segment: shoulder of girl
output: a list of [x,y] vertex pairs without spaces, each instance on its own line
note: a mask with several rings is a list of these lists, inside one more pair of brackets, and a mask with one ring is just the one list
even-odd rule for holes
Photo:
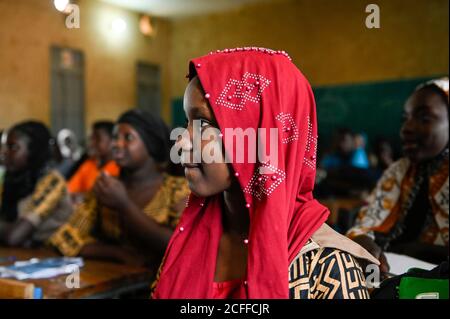
[[49,183],[54,185],[57,184],[61,183],[65,183],[65,179],[61,174],[59,171],[53,169],[51,170],[50,170],[38,180],[38,184],[45,184]]
[[386,178],[393,176],[401,177],[402,176],[407,172],[410,166],[410,162],[408,158],[404,157],[403,157],[393,163],[384,171],[382,176],[381,179]]
[[39,179],[36,184],[35,188],[35,192],[44,191],[45,193],[49,189],[60,187],[63,185],[65,186],[66,182],[64,178],[58,171],[54,170],[50,170],[50,171]]
[[164,184],[169,185],[172,187],[175,187],[183,185],[186,181],[184,177],[175,176],[171,175],[165,174],[165,177]]

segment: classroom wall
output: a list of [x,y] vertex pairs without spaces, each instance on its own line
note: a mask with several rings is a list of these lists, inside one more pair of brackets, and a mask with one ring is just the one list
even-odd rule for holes
[[[353,0],[338,1],[322,0],[281,0],[271,4],[261,4],[222,14],[217,14],[174,21],[172,31],[172,47],[177,49],[171,51],[172,119],[174,126],[183,125],[185,116],[182,107],[182,97],[186,84],[185,76],[190,58],[206,54],[217,49],[245,46],[259,46],[285,50],[310,81],[316,96],[319,131],[319,149],[323,151],[329,147],[333,132],[340,127],[348,127],[357,132],[366,132],[371,143],[378,137],[389,138],[396,148],[399,143],[399,132],[403,104],[416,85],[425,79],[448,74],[449,37],[448,30],[448,0],[379,0],[375,1]],[[365,21],[368,14],[365,10],[368,3],[376,3],[380,6],[381,20],[381,29],[366,29]]]
[[[50,123],[50,83],[49,50],[50,45],[65,46],[82,50],[85,56],[85,113],[87,128],[94,120],[106,118],[113,119],[136,102],[135,63],[139,60],[160,65],[162,73],[162,116],[170,123],[180,109],[171,110],[171,104],[178,103],[186,84],[185,76],[189,59],[219,48],[253,45],[286,50],[314,86],[325,86],[428,77],[440,74],[448,74],[448,0],[376,0],[381,9],[381,29],[367,29],[364,24],[366,16],[365,7],[370,1],[356,0],[335,1],[325,0],[278,0],[273,3],[262,3],[227,12],[172,20],[157,19],[157,35],[153,38],[145,38],[138,30],[138,14],[94,0],[79,0],[81,15],[81,29],[66,29],[63,16],[54,8],[51,0],[0,0],[0,130],[13,123],[30,117]],[[113,37],[106,29],[106,19],[117,14],[127,21],[128,26],[124,37]]]
[[[269,4],[260,4],[226,13],[176,20],[173,25],[171,60],[171,73],[173,98],[182,96],[186,83],[185,76],[189,59],[217,49],[244,46],[260,46],[286,50],[313,85],[329,85],[379,81],[430,76],[438,74],[448,74],[448,0],[381,0],[373,1],[351,0],[340,1],[320,0],[287,0]],[[367,29],[365,25],[366,13],[365,8],[368,3],[377,3],[381,11],[381,29]]]
[[[85,118],[87,126],[97,119],[115,119],[122,112],[136,104],[136,61],[142,61],[161,65],[163,114],[166,120],[170,119],[169,109],[170,99],[169,62],[167,53],[170,49],[170,25],[165,19],[156,20],[157,35],[153,38],[144,37],[138,30],[139,14],[92,0],[81,0],[77,2],[80,7],[80,29],[67,29],[64,24],[65,16],[56,10],[51,0],[0,0],[0,129],[5,128],[18,121],[31,118],[50,123],[50,45],[57,45],[83,50],[85,60]],[[120,16],[127,22],[127,28],[121,36],[113,35],[109,28],[109,22],[113,16]]]

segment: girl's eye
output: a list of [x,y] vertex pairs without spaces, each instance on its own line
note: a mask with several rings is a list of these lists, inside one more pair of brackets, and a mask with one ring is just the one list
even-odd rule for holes
[[18,151],[19,149],[19,145],[15,144],[12,144],[8,145],[9,150],[12,151]]
[[430,122],[432,118],[429,116],[423,116],[420,118],[421,122],[426,123]]
[[128,141],[132,141],[134,139],[133,135],[130,134],[126,134],[125,136],[125,140]]

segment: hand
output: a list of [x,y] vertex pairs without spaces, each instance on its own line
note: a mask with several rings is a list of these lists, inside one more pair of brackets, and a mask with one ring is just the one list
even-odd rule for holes
[[102,172],[100,176],[98,177],[93,189],[95,195],[97,199],[100,204],[112,209],[119,211],[123,211],[131,203],[127,193],[126,189],[121,181],[113,177],[108,174]]
[[381,248],[377,245],[373,239],[365,235],[361,235],[354,238],[353,240],[363,247],[364,248],[377,259],[379,260],[380,264],[380,266],[379,266],[382,278],[386,276],[389,271],[390,268],[385,255]]

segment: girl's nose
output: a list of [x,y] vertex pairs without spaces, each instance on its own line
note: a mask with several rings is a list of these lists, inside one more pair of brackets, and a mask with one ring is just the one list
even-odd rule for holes
[[406,137],[413,135],[415,130],[414,131],[414,126],[411,120],[406,120],[403,124],[401,128],[400,133],[401,137],[405,138]]
[[119,137],[115,138],[112,142],[112,148],[115,149],[123,149],[125,145],[125,142],[123,138]]

